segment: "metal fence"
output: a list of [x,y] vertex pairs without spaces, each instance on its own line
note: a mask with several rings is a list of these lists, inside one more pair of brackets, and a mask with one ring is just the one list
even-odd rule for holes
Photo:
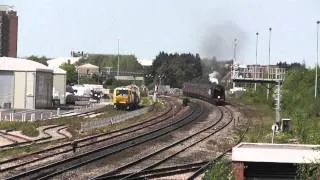
[[104,107],[105,106],[91,104],[93,105],[80,107],[70,111],[60,110],[60,108],[57,108],[57,110],[28,110],[17,112],[11,110],[9,111],[0,111],[0,121],[9,121],[28,122],[32,122],[36,120],[45,120],[58,118],[63,117],[74,116],[90,112]]
[[135,117],[143,114],[147,112],[150,108],[150,106],[134,111],[119,115],[105,119],[100,119],[87,121],[85,122],[81,122],[81,132],[89,131],[90,130],[100,127],[109,125],[114,123],[119,122]]

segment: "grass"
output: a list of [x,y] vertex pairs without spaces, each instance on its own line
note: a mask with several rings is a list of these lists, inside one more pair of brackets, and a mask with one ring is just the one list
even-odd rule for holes
[[[251,123],[249,128],[243,140],[243,141],[247,142],[258,143],[271,143],[272,137],[272,128],[271,130],[272,125],[276,122],[275,117],[275,112],[268,104],[250,103],[249,104],[247,99],[246,101],[241,101],[246,104],[248,103],[246,111],[245,109],[246,115],[251,121]],[[294,137],[292,135],[287,133],[277,132],[274,138],[274,142],[277,143],[286,143],[291,139]],[[236,131],[236,136],[238,136],[243,132],[241,131],[237,132]]]

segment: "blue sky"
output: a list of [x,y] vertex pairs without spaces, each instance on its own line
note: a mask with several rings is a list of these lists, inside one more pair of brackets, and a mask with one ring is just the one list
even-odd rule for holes
[[160,51],[171,52],[184,52],[199,53],[201,57],[210,57],[215,56],[219,59],[231,59],[233,55],[233,39],[238,38],[237,60],[245,64],[255,63],[255,48],[256,32],[259,32],[258,63],[268,64],[268,28],[272,26],[271,63],[275,63],[279,61],[300,62],[304,59],[308,66],[314,66],[316,59],[316,22],[320,17],[320,1],[316,0],[303,1],[299,0],[210,0],[163,0],[159,1],[143,0],[76,0],[34,0],[30,1],[22,0],[1,0],[1,4],[13,5],[18,12],[19,20],[18,55],[22,56],[35,55],[44,55],[50,57],[61,57],[68,56],[71,50],[81,50],[92,53],[117,53],[117,39],[120,38],[120,52],[124,54],[134,54],[139,58],[152,60]]

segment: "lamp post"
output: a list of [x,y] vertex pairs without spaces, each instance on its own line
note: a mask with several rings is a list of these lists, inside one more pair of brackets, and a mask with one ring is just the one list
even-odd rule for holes
[[319,25],[320,21],[317,21],[317,57],[316,55],[317,59],[316,58],[317,62],[316,60],[316,66],[315,71],[316,69],[315,80],[315,100],[317,97],[317,77],[318,79],[317,75],[318,63],[318,59],[319,53],[318,55],[319,45],[319,40],[318,42],[319,34]]
[[[256,36],[256,61],[254,71],[254,76],[252,76],[256,79],[257,74],[256,70],[257,72],[257,66],[258,52],[258,38],[259,34],[257,31]],[[255,92],[256,90],[256,82],[255,84]]]
[[120,40],[118,37],[118,55],[117,60],[118,58],[117,67],[117,80],[119,77],[119,58],[120,60],[119,53]]
[[[234,41],[234,56],[232,65],[231,72],[232,70],[234,74],[235,72],[235,68],[236,56],[237,42],[237,38],[235,38]],[[233,90],[235,87],[235,82],[233,82]]]
[[[268,73],[268,79],[270,79],[270,65],[271,51],[271,33],[272,29],[270,26],[269,31],[269,45],[268,60],[268,69],[267,67]],[[269,91],[270,85],[268,82],[267,95],[267,101],[269,96]]]

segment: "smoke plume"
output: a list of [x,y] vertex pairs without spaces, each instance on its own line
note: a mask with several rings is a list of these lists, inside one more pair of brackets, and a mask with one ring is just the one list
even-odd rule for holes
[[232,22],[225,22],[223,23],[217,24],[207,29],[201,43],[202,44],[201,49],[203,58],[204,57],[210,58],[215,57],[220,60],[229,60],[233,59],[234,49],[234,40],[236,37],[237,41],[237,57],[245,47],[246,42],[247,38],[246,34],[239,26]]

